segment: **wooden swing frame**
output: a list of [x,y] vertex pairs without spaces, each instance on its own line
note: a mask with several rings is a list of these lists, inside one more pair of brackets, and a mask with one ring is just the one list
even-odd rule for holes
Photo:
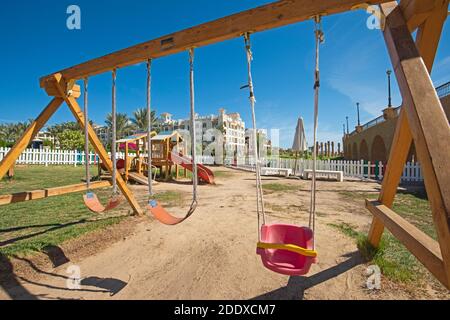
[[[377,0],[362,1],[356,0],[333,0],[321,1],[299,0],[282,0],[245,11],[150,41],[98,58],[41,78],[40,85],[53,99],[27,130],[0,164],[0,179],[4,176],[39,131],[64,101],[84,130],[85,122],[81,109],[76,100],[80,95],[80,87],[75,84],[77,80],[154,59],[182,52],[194,47],[199,47],[239,37],[248,32],[255,33],[304,21],[319,15],[329,15],[367,7],[380,4],[384,37],[399,85],[403,100],[403,107],[400,115],[380,196],[378,201],[367,201],[367,207],[374,216],[368,239],[376,248],[379,244],[385,227],[407,247],[441,283],[450,289],[450,167],[448,163],[450,156],[450,127],[431,80],[430,76],[444,23],[447,17],[449,0],[403,0],[399,1]],[[432,239],[391,210],[407,156],[413,141],[424,173],[425,184],[432,210],[438,241]],[[93,129],[89,126],[89,140],[108,169],[112,171],[112,162]],[[121,176],[117,174],[117,183],[121,191],[137,214],[143,214],[142,210]],[[412,33],[418,28],[417,37],[413,40]]]

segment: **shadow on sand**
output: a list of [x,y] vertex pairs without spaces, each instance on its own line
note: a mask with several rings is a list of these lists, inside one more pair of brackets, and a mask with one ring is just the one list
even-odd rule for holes
[[349,259],[335,266],[323,271],[309,277],[290,277],[287,285],[286,286],[256,297],[250,300],[304,300],[304,295],[306,290],[311,288],[338,276],[346,272],[363,263],[364,263],[363,259],[358,251],[343,256]]
[[[93,276],[85,278],[79,279],[80,289],[69,289],[67,285],[68,281],[74,280],[69,276],[43,270],[30,260],[22,257],[14,257],[15,260],[25,262],[38,276],[45,276],[51,279],[59,278],[63,284],[62,286],[57,286],[44,283],[43,278],[37,277],[39,281],[28,277],[17,275],[12,262],[8,257],[0,254],[0,290],[4,291],[12,300],[26,300],[51,299],[60,299],[59,297],[53,296],[59,292],[65,292],[69,291],[74,292],[106,293],[113,297],[128,285],[126,282],[117,279],[109,278],[102,278]],[[45,248],[43,252],[47,255],[53,266],[55,268],[68,264],[70,261],[61,248],[54,246]],[[28,289],[24,287],[24,283],[37,287],[41,287],[49,289],[56,292],[50,294],[38,295],[32,294]]]

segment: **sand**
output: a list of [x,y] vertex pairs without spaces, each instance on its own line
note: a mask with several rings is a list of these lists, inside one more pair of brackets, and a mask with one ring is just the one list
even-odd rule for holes
[[[45,255],[41,254],[29,259],[12,260],[10,268],[12,272],[0,281],[0,299],[352,299],[385,299],[442,298],[442,293],[429,288],[418,291],[395,284],[382,277],[381,290],[369,290],[366,285],[367,277],[366,272],[367,266],[360,257],[354,240],[329,225],[344,222],[354,225],[360,230],[367,230],[372,218],[362,203],[353,203],[336,191],[351,191],[378,192],[380,185],[372,182],[348,181],[342,183],[321,181],[318,185],[318,212],[316,237],[319,260],[307,277],[289,277],[276,274],[265,269],[256,253],[257,227],[255,195],[253,174],[224,168],[215,168],[219,173],[216,186],[202,185],[199,190],[200,202],[198,209],[189,220],[178,226],[170,227],[162,225],[150,217],[130,217],[123,222],[106,230],[90,234],[62,245],[59,254],[65,259],[56,268]],[[269,222],[292,222],[303,225],[308,224],[309,182],[305,181],[265,177],[264,183],[282,183],[298,187],[298,191],[278,192],[268,192],[265,196]],[[172,190],[186,193],[188,198],[191,187],[184,183],[160,183],[155,188],[157,192]],[[70,280],[68,271],[78,270],[82,273],[79,289],[71,290],[76,282]],[[132,186],[133,190],[141,203],[145,201],[146,187]],[[176,214],[182,214],[186,208],[170,208]]]

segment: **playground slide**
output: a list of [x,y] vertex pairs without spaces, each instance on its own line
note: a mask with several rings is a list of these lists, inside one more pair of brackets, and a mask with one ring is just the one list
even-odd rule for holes
[[[191,159],[180,154],[175,153],[171,153],[170,156],[170,160],[176,164],[180,165],[184,168],[192,172],[192,163]],[[209,184],[214,184],[214,175],[212,171],[208,168],[205,166],[201,164],[197,164],[198,177],[203,181]]]

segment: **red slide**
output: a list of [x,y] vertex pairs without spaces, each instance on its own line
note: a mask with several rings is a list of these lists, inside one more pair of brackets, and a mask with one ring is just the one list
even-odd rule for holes
[[[170,160],[174,163],[180,165],[184,168],[192,172],[192,162],[190,158],[186,157],[181,154],[179,154],[172,152],[170,155]],[[212,171],[208,168],[205,166],[201,164],[197,164],[198,177],[203,181],[209,184],[215,184],[214,179],[214,175]]]

